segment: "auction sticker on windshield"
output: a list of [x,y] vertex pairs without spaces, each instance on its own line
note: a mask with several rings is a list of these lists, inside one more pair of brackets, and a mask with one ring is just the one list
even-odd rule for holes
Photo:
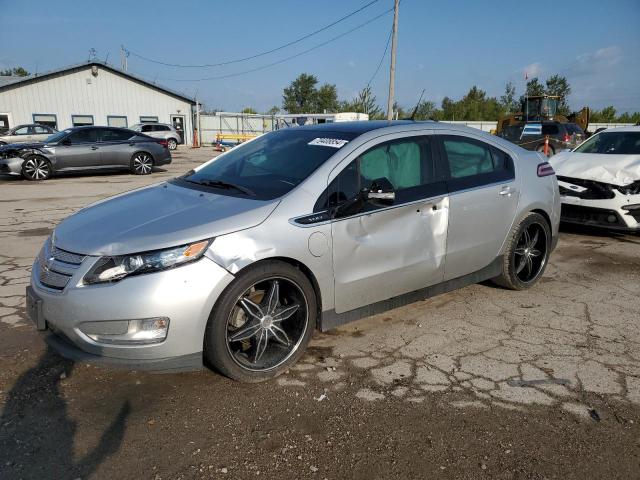
[[309,145],[313,145],[330,147],[335,148],[340,148],[346,144],[348,140],[339,139],[325,138],[316,138],[307,144]]

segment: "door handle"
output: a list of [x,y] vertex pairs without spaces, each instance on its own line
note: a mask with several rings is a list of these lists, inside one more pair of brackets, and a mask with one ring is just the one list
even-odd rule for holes
[[511,196],[511,194],[515,192],[515,189],[509,186],[503,186],[499,192],[499,195],[504,196]]
[[93,150],[96,150],[100,147],[95,146],[91,146],[92,151]]

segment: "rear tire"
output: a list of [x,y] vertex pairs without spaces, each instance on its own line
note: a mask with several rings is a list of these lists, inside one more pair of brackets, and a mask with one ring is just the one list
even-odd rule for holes
[[551,242],[551,231],[547,220],[541,215],[531,211],[511,232],[504,255],[501,275],[493,279],[494,283],[506,288],[514,290],[525,290],[535,285],[543,274],[547,264]]
[[51,176],[52,170],[50,162],[42,156],[38,155],[28,155],[25,159],[22,165],[22,176],[29,181],[42,181],[47,179]]
[[171,151],[173,151],[177,149],[178,142],[174,139],[173,138],[169,138],[168,141],[168,149]]
[[317,311],[317,303],[314,290],[308,278],[298,269],[287,263],[279,261],[265,261],[242,272],[222,293],[210,315],[205,334],[204,345],[204,356],[213,367],[221,373],[235,380],[252,383],[264,381],[277,376],[284,372],[302,356],[315,330]]
[[154,164],[154,160],[152,156],[148,153],[144,152],[136,152],[132,157],[130,163],[130,169],[133,174],[138,175],[147,175],[152,173]]

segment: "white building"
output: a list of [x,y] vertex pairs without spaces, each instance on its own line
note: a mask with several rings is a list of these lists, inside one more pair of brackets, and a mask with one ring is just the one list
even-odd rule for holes
[[194,100],[182,94],[160,86],[100,61],[92,61],[26,77],[0,77],[0,125],[11,127],[21,124],[39,123],[48,125],[60,130],[74,126],[89,125],[106,125],[120,127],[129,127],[137,123],[157,122],[172,124],[185,132],[185,143],[191,144],[193,140],[193,112],[196,104]]

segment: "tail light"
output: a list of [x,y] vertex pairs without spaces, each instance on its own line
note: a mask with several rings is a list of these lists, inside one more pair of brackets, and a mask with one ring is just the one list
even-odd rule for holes
[[571,141],[571,135],[569,133],[565,133],[563,139],[564,142],[567,143]]
[[539,164],[537,168],[537,173],[538,177],[543,177],[552,175],[556,174],[553,168],[548,162],[544,162],[544,163]]
[[161,140],[157,140],[157,144],[158,143],[164,147],[164,148],[168,148],[168,140],[164,139],[159,139]]

